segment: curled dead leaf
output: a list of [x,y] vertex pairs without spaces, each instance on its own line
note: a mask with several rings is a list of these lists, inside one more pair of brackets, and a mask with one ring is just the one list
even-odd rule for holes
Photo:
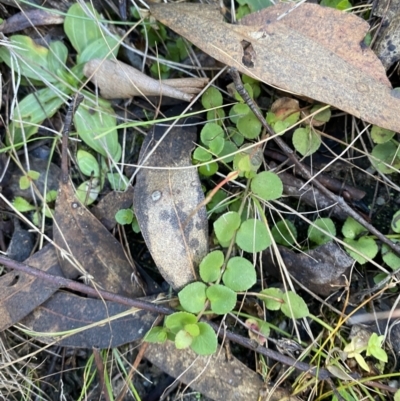
[[86,77],[90,78],[94,84],[100,88],[102,97],[107,99],[124,98],[128,98],[136,96],[165,96],[190,102],[194,95],[200,92],[208,82],[208,78],[191,78],[171,79],[160,81],[154,79],[144,74],[131,66],[116,60],[111,60],[93,59],[86,63],[83,71]]

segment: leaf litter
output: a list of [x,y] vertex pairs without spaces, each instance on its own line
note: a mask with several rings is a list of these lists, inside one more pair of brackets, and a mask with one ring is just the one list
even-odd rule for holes
[[[286,91],[305,96],[337,108],[378,126],[400,132],[400,122],[398,118],[400,100],[392,95],[391,86],[386,77],[385,70],[371,49],[361,43],[369,27],[368,23],[356,16],[318,5],[305,3],[287,14],[290,4],[279,4],[246,16],[235,25],[224,22],[218,9],[212,5],[180,3],[172,4],[150,4],[151,14],[158,20],[193,43],[207,54],[249,76]],[[320,33],[321,28],[326,35]]]

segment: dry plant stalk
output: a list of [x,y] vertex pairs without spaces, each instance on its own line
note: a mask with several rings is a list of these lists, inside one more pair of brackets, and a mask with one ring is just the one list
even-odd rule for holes
[[100,88],[101,96],[107,99],[124,98],[128,98],[136,96],[165,96],[189,102],[192,100],[193,96],[201,91],[209,81],[208,78],[189,78],[171,79],[159,81],[148,76],[131,66],[116,60],[110,60],[94,59],[86,63],[84,69],[84,75]]

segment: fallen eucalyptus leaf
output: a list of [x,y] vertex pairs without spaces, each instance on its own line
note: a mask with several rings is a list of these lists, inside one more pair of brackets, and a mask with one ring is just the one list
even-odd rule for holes
[[[16,270],[13,270],[0,277],[0,331],[4,330],[9,327],[17,323],[54,294],[58,290],[59,285]],[[25,263],[44,272],[52,274],[56,276],[62,276],[62,274],[53,245],[48,245],[26,260]]]
[[119,61],[113,60],[92,59],[85,64],[83,71],[86,77],[90,78],[94,84],[100,88],[102,97],[107,99],[124,98],[128,98],[136,96],[165,96],[190,102],[193,97],[193,95],[199,93],[208,82],[208,78],[193,78],[171,79],[160,81],[154,79],[144,74],[133,67]]
[[[196,128],[192,126],[174,127],[165,138],[161,139],[168,126],[164,125],[156,125],[143,142],[139,159],[140,164],[150,151],[154,151],[143,166],[165,167],[161,169],[142,168],[138,173],[134,192],[134,210],[144,238],[151,254],[164,279],[175,289],[181,288],[198,277],[198,266],[208,251],[208,230],[206,210],[203,206],[194,216],[189,218],[191,214],[204,199],[203,193],[197,171],[191,164],[191,152],[196,141]],[[168,167],[188,167],[181,169],[168,169]]]
[[92,276],[94,283],[111,292],[130,297],[135,297],[143,295],[141,284],[136,272],[127,259],[121,244],[107,230],[76,198],[72,184],[69,182],[61,185],[56,203],[54,220],[53,233],[54,242],[68,254],[72,255],[74,262],[65,257],[64,252],[57,250],[62,271],[67,278],[74,279],[85,275]]
[[365,21],[355,15],[316,5],[305,3],[285,15],[292,5],[282,3],[262,10],[244,17],[238,25],[229,24],[222,21],[222,16],[214,5],[184,3],[151,4],[151,13],[158,20],[189,40],[209,55],[249,76],[284,90],[307,96],[320,102],[334,106],[366,121],[394,131],[400,131],[400,122],[398,115],[400,100],[392,95],[391,88],[383,67],[371,49],[360,45],[369,27]]
[[[328,296],[342,287],[346,285],[348,273],[353,261],[337,244],[330,242],[329,243],[319,246],[314,249],[301,253],[297,253],[285,247],[278,246],[279,252],[288,271],[291,275],[307,288],[317,294]],[[266,271],[280,278],[280,270],[269,250],[264,251]]]
[[224,353],[219,349],[213,356],[198,356],[191,349],[177,350],[172,341],[168,341],[162,344],[149,343],[144,356],[152,363],[171,376],[178,378],[182,382],[209,398],[218,401],[223,401],[227,400],[234,401],[265,399],[272,401],[284,400],[289,401],[300,401],[297,397],[291,396],[289,392],[282,388],[273,386],[271,387],[262,381],[258,374],[234,357],[227,359]]
[[[43,334],[36,338],[45,343],[57,341],[58,346],[80,348],[88,348],[97,347],[101,349],[115,347],[143,338],[145,333],[149,330],[157,317],[154,313],[125,306],[116,302],[106,301],[101,299],[85,298],[63,291],[59,291],[43,304],[37,308],[20,323],[33,330]],[[77,330],[75,334],[68,336],[51,335],[53,333],[59,333]],[[95,327],[79,330],[91,324]]]

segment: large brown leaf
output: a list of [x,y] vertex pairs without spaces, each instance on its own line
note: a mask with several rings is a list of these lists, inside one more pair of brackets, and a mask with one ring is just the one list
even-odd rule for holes
[[[203,193],[197,171],[191,164],[191,152],[196,141],[196,128],[192,126],[182,127],[174,127],[165,138],[161,139],[167,128],[166,126],[156,125],[143,142],[139,161],[143,161],[150,152],[154,151],[143,166],[163,167],[163,169],[142,168],[138,174],[134,191],[134,208],[143,236],[157,266],[164,278],[173,288],[178,289],[197,278],[197,267],[208,250],[208,229],[206,212],[204,206],[193,217],[189,216],[204,199]],[[169,167],[188,167],[181,169],[169,169]]]
[[245,17],[241,24],[235,25],[225,23],[215,6],[200,4],[176,3],[172,4],[151,4],[151,12],[154,17],[190,41],[216,59],[250,76],[287,91],[297,93],[336,107],[369,122],[394,131],[400,131],[400,120],[397,115],[400,108],[400,100],[392,95],[391,87],[385,76],[384,69],[370,49],[360,44],[368,28],[368,24],[355,16],[329,8],[307,3],[303,4],[278,21],[278,17],[285,13],[290,5],[277,5]]
[[143,292],[135,272],[125,256],[122,246],[92,214],[76,198],[72,185],[69,181],[67,184],[61,184],[56,203],[53,233],[55,243],[68,254],[73,255],[68,258],[62,252],[58,251],[60,264],[65,276],[73,280],[84,275],[92,276],[95,283],[103,289],[129,297],[144,296]]
[[[59,290],[46,302],[37,308],[21,322],[30,329],[38,332],[50,334],[37,338],[45,344],[56,340],[58,345],[68,347],[88,348],[97,347],[101,348],[116,347],[142,338],[151,327],[158,315],[142,310],[138,310],[113,302],[90,298],[85,298]],[[73,335],[60,337],[52,334],[83,328],[93,324],[94,327],[80,331]],[[117,315],[121,316],[115,319]]]
[[[265,399],[272,401],[300,401],[297,397],[291,396],[289,392],[279,387],[269,386],[261,380],[260,376],[233,356],[228,360],[224,352],[220,348],[213,356],[198,356],[190,349],[177,350],[173,342],[168,341],[163,344],[149,344],[144,356],[150,361],[171,376],[176,378],[207,397],[217,401],[235,401]],[[266,397],[261,395],[266,393]]]

